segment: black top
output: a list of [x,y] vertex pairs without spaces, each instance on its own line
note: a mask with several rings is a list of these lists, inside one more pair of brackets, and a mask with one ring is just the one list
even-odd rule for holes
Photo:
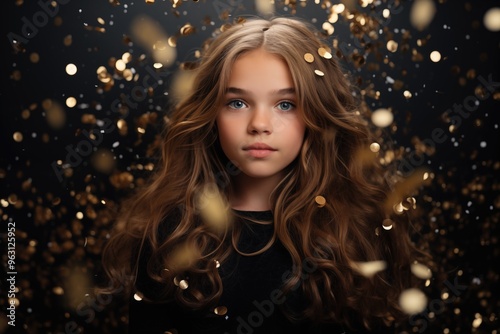
[[[334,334],[349,333],[346,329],[337,324],[326,324],[314,325],[309,322],[292,323],[284,316],[281,306],[286,305],[295,310],[303,304],[299,295],[300,288],[290,294],[284,295],[281,288],[292,268],[292,261],[287,251],[279,241],[275,241],[269,249],[257,255],[245,256],[233,251],[228,260],[221,264],[219,270],[223,284],[223,293],[218,305],[228,311],[222,315],[215,314],[212,308],[205,311],[190,311],[184,309],[174,302],[160,303],[130,300],[129,333],[154,334],[163,334],[169,331],[173,333],[186,334],[208,333],[213,334],[302,333],[328,333]],[[244,220],[238,248],[241,252],[250,253],[261,249],[273,236],[273,224],[260,224]],[[145,263],[139,266],[139,272],[136,286],[146,296],[153,296],[157,283],[150,280],[145,273]],[[271,222],[273,218],[271,211],[256,212],[246,211],[234,211],[243,217]]]

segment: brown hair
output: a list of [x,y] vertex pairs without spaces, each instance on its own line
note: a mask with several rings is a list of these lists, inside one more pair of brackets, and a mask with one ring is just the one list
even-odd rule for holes
[[[373,139],[366,122],[360,114],[349,83],[335,58],[318,54],[318,49],[325,45],[314,28],[299,20],[288,18],[275,18],[270,20],[256,19],[236,24],[213,40],[205,51],[197,69],[192,90],[174,109],[162,145],[162,158],[150,183],[128,201],[118,221],[116,232],[106,246],[103,256],[104,267],[118,289],[118,277],[125,275],[135,276],[140,250],[146,244],[152,252],[146,270],[152,279],[164,283],[163,297],[173,297],[184,306],[197,309],[215,305],[222,292],[222,282],[214,261],[223,262],[233,249],[228,232],[217,233],[205,225],[195,209],[196,196],[207,183],[216,184],[222,196],[227,196],[231,183],[231,171],[219,145],[215,121],[227,84],[232,63],[244,52],[260,48],[284,58],[291,72],[306,126],[304,142],[298,157],[272,195],[275,236],[288,250],[296,268],[284,285],[284,291],[290,291],[299,281],[308,303],[302,314],[289,315],[321,321],[337,321],[348,323],[353,310],[367,326],[374,319],[399,318],[402,314],[397,302],[400,292],[411,285],[410,265],[417,252],[409,237],[407,217],[386,211],[385,204],[391,190],[383,169],[375,160],[360,159],[360,152],[365,152]],[[197,256],[182,268],[169,267],[169,257],[177,246],[186,244],[198,248]],[[353,263],[384,259],[389,267],[370,278],[360,275]],[[189,274],[189,288],[181,289],[172,283],[172,278]],[[300,280],[305,258],[315,268],[306,280]],[[388,217],[395,222],[392,229],[376,231]],[[166,217],[174,215],[176,221],[163,232],[162,225]],[[326,204],[320,208],[315,201],[317,194],[326,198]],[[304,60],[306,52],[315,56],[311,64]]]

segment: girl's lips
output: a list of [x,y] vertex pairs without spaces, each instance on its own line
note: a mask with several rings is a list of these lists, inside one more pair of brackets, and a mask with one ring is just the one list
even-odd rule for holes
[[264,158],[270,155],[276,151],[277,150],[265,149],[246,149],[247,154],[253,157],[258,158]]
[[243,150],[247,152],[248,154],[249,155],[255,158],[264,158],[270,155],[277,150],[268,145],[263,143],[255,143],[244,147]]

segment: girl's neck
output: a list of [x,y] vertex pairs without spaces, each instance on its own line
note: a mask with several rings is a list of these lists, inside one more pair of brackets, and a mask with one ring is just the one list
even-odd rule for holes
[[236,210],[247,211],[266,211],[271,210],[270,196],[272,192],[281,180],[283,175],[279,174],[264,178],[253,178],[242,173],[234,178],[234,190],[232,198],[230,200],[232,208]]

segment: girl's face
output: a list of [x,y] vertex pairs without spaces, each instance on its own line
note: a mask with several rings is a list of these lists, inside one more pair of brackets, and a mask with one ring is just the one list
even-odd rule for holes
[[305,131],[305,125],[299,110],[293,81],[287,65],[284,60],[260,48],[245,53],[238,57],[231,70],[228,87],[224,97],[224,103],[220,108],[216,121],[218,128],[219,137],[222,148],[227,157],[236,164],[243,173],[252,178],[265,178],[277,176],[296,158],[300,151]]

